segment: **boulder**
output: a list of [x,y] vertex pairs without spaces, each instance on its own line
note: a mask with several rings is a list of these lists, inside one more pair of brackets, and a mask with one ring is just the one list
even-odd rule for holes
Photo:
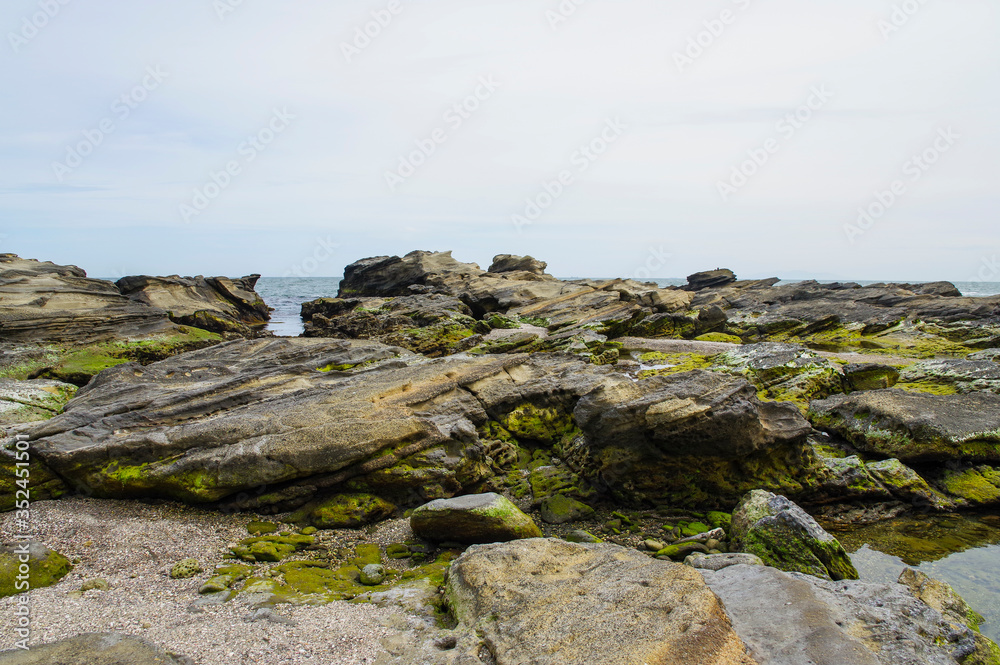
[[730,535],[734,549],[756,555],[767,565],[788,571],[795,571],[831,580],[858,579],[858,573],[842,545],[796,504],[784,497],[756,489],[743,498],[733,515]]
[[434,542],[489,543],[541,537],[542,533],[532,519],[504,497],[494,493],[485,493],[432,501],[414,510],[410,518],[411,528],[416,536]]
[[516,272],[520,271],[532,273],[539,275],[544,275],[547,265],[545,262],[537,260],[530,256],[519,256],[507,254],[502,254],[494,257],[488,272],[493,273],[497,273]]
[[691,291],[699,291],[703,289],[722,287],[732,283],[736,281],[736,276],[730,269],[717,269],[715,270],[695,273],[687,277],[687,284],[684,288]]
[[541,504],[540,511],[543,521],[550,524],[560,524],[589,518],[593,516],[595,512],[590,506],[562,494],[558,494],[547,498]]
[[1000,462],[1000,395],[988,393],[972,393],[960,395],[931,395],[891,389],[837,395],[810,403],[809,418],[817,428],[841,436],[862,452],[887,457],[894,457],[905,463],[967,460],[977,462]]
[[186,657],[171,654],[144,640],[133,636],[117,633],[87,633],[66,639],[39,645],[32,645],[30,650],[15,649],[10,651],[0,652],[0,665],[193,665],[194,661]]
[[985,360],[995,362],[1000,362],[1000,348],[989,348],[969,354],[966,359],[976,361]]
[[13,254],[0,254],[0,340],[14,342],[49,342],[81,344],[120,339],[177,333],[178,327],[168,319],[167,311],[128,299],[112,282],[88,278],[85,271],[75,266],[65,266],[21,258]]
[[[63,555],[46,547],[42,543],[35,541],[22,541],[11,544],[0,545],[0,598],[17,594],[25,593],[30,590],[50,586],[56,583],[69,573],[72,568],[70,561]],[[21,565],[26,563],[28,567],[27,579],[21,579]]]
[[319,529],[357,528],[389,517],[395,510],[395,506],[382,498],[367,494],[339,494],[311,502],[292,515],[289,520],[296,523],[308,524]]
[[892,366],[873,363],[862,363],[858,364],[849,364],[843,367],[844,384],[847,392],[884,389],[891,388],[899,381],[900,373],[898,369]]
[[165,277],[131,276],[119,279],[116,284],[121,293],[133,301],[166,311],[173,322],[196,327],[220,333],[234,333],[244,336],[252,336],[255,330],[264,326],[270,318],[270,309],[253,289],[260,275],[252,275],[236,279],[221,277],[182,277],[174,275]]
[[459,624],[455,630],[456,660],[449,660],[447,651],[432,662],[478,663],[491,662],[501,665],[531,662],[539,665],[594,662],[595,654],[607,665],[639,663],[729,665],[752,665],[741,641],[733,631],[721,603],[707,588],[701,576],[691,567],[654,560],[639,552],[605,544],[575,544],[553,539],[539,539],[472,547],[454,562],[447,579],[446,598]]
[[639,381],[607,381],[577,402],[573,419],[586,436],[575,439],[564,455],[570,465],[594,483],[624,500],[671,504],[731,505],[756,485],[801,492],[806,484],[815,482],[816,461],[809,459],[804,443],[811,429],[797,408],[790,404],[759,401],[754,387],[744,379],[720,373],[697,370]]
[[783,572],[772,567],[736,565],[715,571],[700,570],[708,585],[724,604],[734,629],[747,645],[752,656],[762,665],[897,665],[901,663],[928,665],[954,665],[959,662],[990,662],[965,659],[981,651],[974,632],[965,626],[958,626],[913,595],[908,588],[900,584],[878,584],[855,581],[830,582],[809,575]]

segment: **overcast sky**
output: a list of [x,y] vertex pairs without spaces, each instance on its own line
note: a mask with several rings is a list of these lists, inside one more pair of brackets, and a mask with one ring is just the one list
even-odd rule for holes
[[838,0],[411,0],[340,2],[310,0],[184,0],[144,3],[111,0],[5,0],[0,7],[0,88],[0,250],[81,266],[93,275],[296,273],[333,276],[358,257],[451,248],[459,259],[487,264],[496,253],[532,253],[559,275],[669,277],[726,265],[742,276],[821,276],[884,279],[970,279],[1000,251],[1000,11],[995,0],[906,0]]

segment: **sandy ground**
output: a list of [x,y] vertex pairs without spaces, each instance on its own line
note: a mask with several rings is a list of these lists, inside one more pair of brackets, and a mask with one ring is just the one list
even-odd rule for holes
[[[199,665],[254,665],[258,663],[306,665],[372,664],[382,651],[381,639],[398,634],[415,620],[397,610],[340,601],[323,606],[275,606],[272,619],[251,620],[255,609],[237,599],[221,605],[192,607],[202,583],[228,550],[227,545],[247,536],[248,515],[227,515],[170,504],[150,505],[139,502],[82,499],[32,503],[32,530],[37,539],[73,560],[80,559],[73,571],[56,585],[31,591],[33,643],[38,644],[87,632],[120,632],[142,637],[168,650],[191,658]],[[14,597],[0,600],[0,651],[14,646]],[[175,562],[189,557],[198,559],[206,573],[187,580],[172,580],[167,573]],[[79,590],[83,581],[100,577],[110,583],[110,591],[90,590],[78,599],[66,594]],[[0,540],[8,541],[15,532],[13,512],[0,515]],[[380,540],[404,535],[386,532]],[[400,531],[399,525],[388,525],[387,530]]]

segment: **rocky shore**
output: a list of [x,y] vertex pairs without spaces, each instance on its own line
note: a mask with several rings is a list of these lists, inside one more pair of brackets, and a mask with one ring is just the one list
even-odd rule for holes
[[[31,517],[33,649],[0,653],[0,663],[41,663],[70,654],[127,658],[120,662],[457,663],[1000,663],[1000,650],[977,630],[982,618],[947,586],[911,570],[892,585],[861,582],[849,556],[824,526],[871,523],[904,515],[997,509],[1000,498],[1000,297],[968,298],[949,283],[869,285],[740,281],[727,269],[692,275],[680,289],[627,280],[558,280],[534,258],[498,255],[487,271],[443,253],[413,252],[403,257],[374,257],[349,264],[337,295],[302,304],[303,338],[277,338],[264,331],[270,309],[254,291],[257,277],[126,277],[114,283],[89,278],[78,268],[0,255],[0,468],[0,536],[12,546]],[[19,589],[0,599],[0,622],[15,635]],[[16,551],[0,552],[0,572],[17,571]]]

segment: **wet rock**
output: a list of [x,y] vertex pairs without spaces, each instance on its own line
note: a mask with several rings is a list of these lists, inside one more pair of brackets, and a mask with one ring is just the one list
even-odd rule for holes
[[818,429],[840,435],[861,451],[887,457],[894,457],[905,463],[957,460],[1000,462],[1000,396],[989,393],[973,393],[962,395],[930,395],[891,389],[832,396],[828,399],[812,401],[808,417]]
[[448,541],[466,543],[488,543],[541,537],[541,532],[531,518],[502,496],[492,493],[487,493],[432,501],[414,510],[409,521],[414,534],[421,538],[436,542]]
[[858,578],[858,574],[842,545],[798,506],[784,497],[756,489],[745,497],[734,512],[730,536],[736,550],[757,555],[768,565],[782,570],[799,572],[825,579],[840,580]]

